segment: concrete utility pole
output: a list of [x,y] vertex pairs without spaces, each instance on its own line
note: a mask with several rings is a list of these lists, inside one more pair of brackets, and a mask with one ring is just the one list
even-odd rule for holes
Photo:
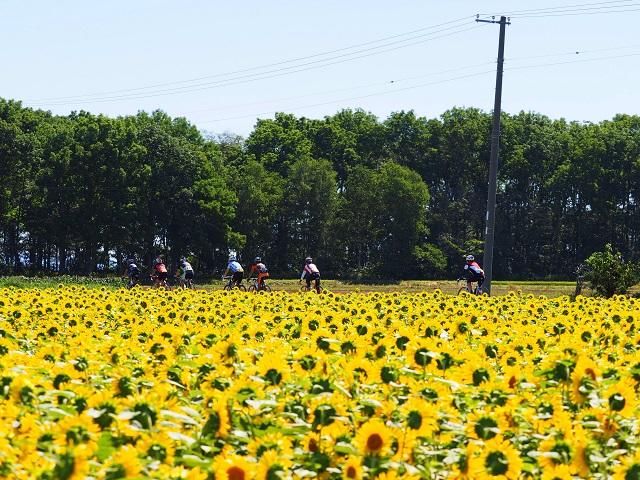
[[510,24],[509,18],[501,16],[499,22],[494,19],[487,20],[476,18],[476,22],[489,23],[496,23],[500,25],[496,80],[495,97],[492,126],[488,194],[485,237],[483,261],[483,266],[485,273],[485,281],[483,287],[490,295],[491,290],[494,236],[496,201],[497,179],[500,139],[500,126],[504,53],[505,35],[506,25]]

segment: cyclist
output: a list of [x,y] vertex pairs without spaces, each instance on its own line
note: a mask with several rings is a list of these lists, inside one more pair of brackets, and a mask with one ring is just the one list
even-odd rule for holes
[[139,281],[140,270],[133,258],[128,258],[126,261],[126,266],[124,274],[123,272],[123,277],[126,275],[129,279],[127,286],[129,289],[136,285]]
[[264,289],[264,283],[265,279],[269,277],[268,270],[266,266],[262,261],[261,257],[257,256],[254,261],[250,266],[250,270],[249,277],[250,279],[254,273],[258,273],[257,274],[258,289]]
[[194,277],[194,271],[192,265],[188,262],[186,257],[181,257],[178,267],[178,271],[176,273],[176,277],[180,277],[182,285],[184,286],[187,284],[187,280],[191,281]]
[[305,265],[303,268],[301,276],[299,281],[305,280],[307,285],[307,289],[310,290],[311,286],[311,281],[315,281],[315,288],[318,294],[320,291],[320,272],[316,265],[313,263],[313,259],[310,257],[305,258]]
[[485,279],[485,275],[484,271],[476,261],[473,255],[466,255],[466,263],[464,267],[464,272],[462,278],[466,279],[467,283],[467,287],[468,291],[472,292],[472,283],[477,281],[477,293],[480,294],[482,293],[482,285]]
[[230,255],[228,259],[228,264],[223,276],[223,278],[228,276],[230,272],[232,276],[232,282],[235,286],[239,286],[243,279],[244,271],[241,265],[237,260],[236,255]]
[[153,268],[152,277],[157,288],[162,284],[166,287],[166,281],[168,277],[168,271],[164,263],[162,258],[159,256],[155,259]]

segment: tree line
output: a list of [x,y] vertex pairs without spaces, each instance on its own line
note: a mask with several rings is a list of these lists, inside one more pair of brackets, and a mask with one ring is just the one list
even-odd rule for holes
[[[19,102],[0,99],[0,267],[6,272],[89,272],[118,268],[130,255],[148,265],[153,257],[163,253],[170,263],[186,254],[200,272],[213,273],[224,267],[230,251],[237,252],[245,262],[260,254],[275,274],[288,275],[299,269],[306,255],[315,257],[325,276],[352,278],[439,278],[455,276],[467,252],[482,257],[490,139],[490,113],[472,108],[454,108],[435,118],[418,117],[412,112],[397,112],[382,120],[362,110],[345,110],[318,120],[281,113],[271,119],[259,120],[247,139],[231,135],[206,136],[184,118],[172,118],[160,111],[113,118],[81,111],[64,117],[23,107]],[[567,122],[531,112],[502,116],[502,128],[494,273],[497,278],[570,278],[577,264],[609,242],[630,259],[638,258],[640,163],[640,116],[620,115],[599,123]]]

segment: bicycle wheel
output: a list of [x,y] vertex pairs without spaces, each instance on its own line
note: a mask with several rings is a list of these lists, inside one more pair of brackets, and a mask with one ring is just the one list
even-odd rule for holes
[[265,284],[264,284],[262,288],[262,291],[269,292],[271,292],[272,291],[270,286]]
[[465,286],[461,287],[460,287],[457,293],[457,295],[460,295],[464,293],[468,293],[467,287]]
[[244,292],[248,291],[247,290],[245,286],[246,285],[241,284],[240,284],[235,287]]
[[223,290],[228,291],[232,290],[232,288],[231,284],[228,283],[224,285]]
[[257,291],[257,289],[255,285],[250,285],[248,289],[248,292],[252,293],[256,293]]

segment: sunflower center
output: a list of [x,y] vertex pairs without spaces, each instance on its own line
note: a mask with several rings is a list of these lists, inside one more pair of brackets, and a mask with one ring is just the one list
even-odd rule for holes
[[507,473],[508,469],[508,461],[504,453],[497,451],[493,451],[486,456],[485,463],[485,467],[489,473],[493,476],[503,475]]
[[245,472],[242,468],[235,466],[231,467],[227,469],[227,474],[228,480],[245,480]]
[[353,466],[349,466],[346,471],[346,477],[349,478],[353,479],[357,478],[357,471],[355,467]]
[[550,450],[556,453],[561,457],[558,459],[553,459],[554,463],[558,464],[562,463],[563,464],[567,464],[571,462],[572,457],[571,453],[571,449],[568,444],[563,442],[559,442]]
[[313,438],[312,437],[309,441],[308,446],[310,452],[314,453],[318,451],[319,450],[317,441]]
[[640,480],[640,464],[635,463],[630,467],[629,467],[625,474],[624,479],[625,480]]
[[410,411],[407,420],[408,426],[412,429],[416,430],[420,428],[422,425],[422,415],[417,411]]
[[373,452],[377,452],[381,450],[383,446],[383,441],[382,436],[376,433],[372,433],[374,434],[369,435],[366,445],[368,450]]
[[483,440],[487,440],[493,438],[497,435],[497,422],[489,417],[482,417],[475,423],[474,430],[478,437]]
[[617,393],[609,397],[608,401],[610,408],[614,411],[621,411],[624,409],[626,402],[625,398],[619,393]]

